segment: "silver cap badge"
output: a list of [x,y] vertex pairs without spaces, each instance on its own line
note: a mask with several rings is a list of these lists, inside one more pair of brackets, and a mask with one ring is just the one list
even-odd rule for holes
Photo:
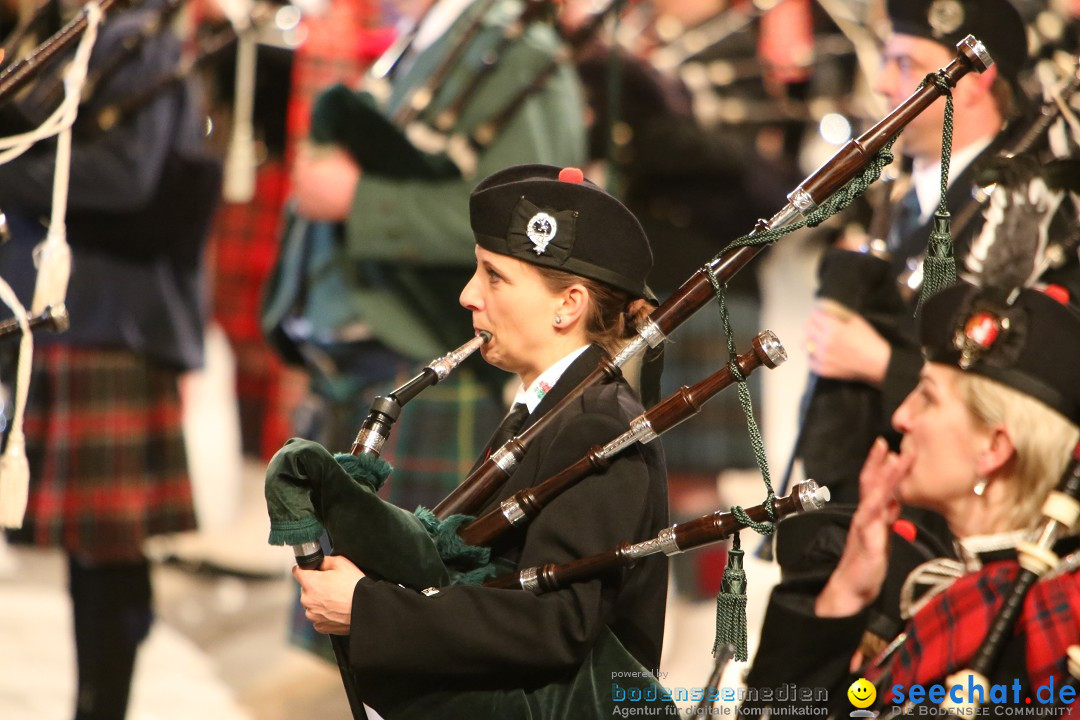
[[539,212],[530,219],[526,227],[526,234],[528,238],[535,246],[533,250],[537,255],[543,254],[551,240],[555,237],[557,230],[557,223],[554,217],[544,212]]
[[935,0],[931,3],[928,13],[927,19],[935,37],[940,38],[950,34],[958,30],[965,20],[965,12],[962,3],[958,0]]

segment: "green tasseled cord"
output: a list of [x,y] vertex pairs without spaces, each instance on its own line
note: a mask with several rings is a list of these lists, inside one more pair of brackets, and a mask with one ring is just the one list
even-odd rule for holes
[[950,214],[939,209],[934,216],[934,229],[931,231],[923,266],[923,282],[916,312],[921,311],[922,304],[939,291],[956,283],[956,271],[950,227]]
[[728,308],[726,304],[725,287],[721,285],[711,268],[707,267],[706,271],[712,285],[718,301],[720,317],[726,335],[729,365],[729,369],[737,381],[737,390],[739,399],[745,418],[755,459],[767,491],[767,501],[771,510],[771,501],[775,496],[771,483],[769,468],[761,434],[753,414],[752,401],[746,379],[737,365],[737,352],[735,347]]
[[[735,647],[734,660],[747,661],[746,587],[747,580],[743,565],[744,552],[741,548],[740,534],[736,531],[728,557],[728,562],[723,577],[721,591],[717,598],[716,634],[712,651],[714,657],[720,647],[729,644]],[[753,415],[752,401],[746,379],[738,367],[736,353],[724,289],[712,271],[708,269],[707,273],[717,295],[721,319],[727,338],[730,370],[738,382],[739,399],[745,416],[751,443],[766,491],[766,499],[764,503],[772,522],[760,523],[753,521],[741,506],[733,506],[732,512],[737,520],[745,527],[750,527],[764,536],[774,532],[775,513],[773,507],[775,494],[771,484],[770,473],[761,434]]]
[[[721,591],[717,598],[716,631],[712,652],[714,656],[723,645],[732,645],[735,649],[734,660],[739,661],[747,661],[747,651],[746,591],[748,582],[743,565],[744,552],[741,548],[740,533],[736,532],[733,537],[732,547],[728,554],[728,562],[723,576]],[[762,535],[772,534],[775,529],[775,513],[773,509],[774,496],[770,487],[765,506],[773,522],[754,522],[741,506],[733,506],[731,512],[744,527],[749,527]]]
[[934,227],[930,234],[923,265],[923,281],[916,314],[920,313],[923,303],[937,292],[956,283],[956,269],[950,227],[950,215],[947,208],[946,197],[950,166],[953,126],[953,100],[947,79],[941,72],[928,75],[923,84],[932,82],[942,89],[946,99],[941,155],[940,200],[934,215]]
[[747,644],[746,597],[747,579],[743,565],[744,551],[740,547],[739,533],[735,533],[733,540],[732,547],[729,551],[727,565],[723,574],[721,590],[717,597],[716,630],[712,652],[714,656],[719,648],[727,643],[735,648],[734,660],[747,661]]
[[[846,208],[874,182],[879,178],[883,169],[894,160],[891,149],[897,137],[893,137],[867,164],[861,173],[808,213],[798,222],[760,232],[753,232],[730,243],[714,257],[714,261],[738,247],[768,245],[805,226],[817,226],[829,217]],[[736,533],[725,571],[721,591],[717,599],[717,630],[713,654],[723,645],[730,644],[736,648],[735,660],[747,660],[746,633],[746,578],[739,538]],[[738,390],[756,460],[766,489],[765,505],[773,522],[776,518],[773,509],[774,494],[760,432],[754,419],[749,389],[735,361],[737,357],[725,299],[725,288],[714,274],[711,261],[704,269],[714,287],[727,340],[730,368],[738,383]],[[735,506],[731,510],[741,524],[763,535],[772,534],[774,524],[753,522],[741,507]],[[947,110],[951,142],[951,98]]]

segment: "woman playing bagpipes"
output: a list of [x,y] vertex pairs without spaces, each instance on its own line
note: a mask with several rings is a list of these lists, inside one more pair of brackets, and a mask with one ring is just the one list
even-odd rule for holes
[[[412,716],[428,712],[439,717],[582,717],[579,701],[537,693],[541,688],[573,683],[594,670],[597,691],[588,700],[610,717],[612,671],[597,663],[598,646],[621,645],[640,669],[659,667],[667,580],[666,560],[653,557],[633,568],[546,594],[459,584],[423,590],[371,577],[344,556],[330,556],[319,571],[294,569],[306,614],[319,632],[347,636],[351,667],[364,702],[387,717]],[[616,350],[634,331],[637,317],[651,310],[645,280],[653,264],[649,243],[637,220],[625,207],[575,170],[528,164],[499,172],[482,181],[470,198],[470,217],[476,240],[476,271],[459,296],[477,331],[491,333],[481,352],[488,363],[517,374],[522,382],[510,417],[522,423],[512,434],[533,424],[595,368],[602,352]],[[620,455],[605,472],[592,476],[558,497],[525,530],[513,530],[492,548],[492,563],[504,571],[587,557],[628,540],[634,542],[654,537],[667,523],[666,476],[660,447],[640,444]],[[510,479],[485,510],[522,489],[539,483],[626,429],[643,409],[634,391],[621,379],[588,389],[533,440]],[[459,711],[444,698],[471,693],[485,697],[480,707]],[[435,692],[441,700],[418,700]]]
[[[1080,436],[1080,380],[1070,359],[1080,352],[1080,319],[1059,288],[1051,294],[1014,285],[957,285],[937,293],[924,307],[921,317],[921,343],[926,359],[919,384],[895,412],[892,423],[903,436],[898,455],[879,438],[862,470],[860,502],[850,517],[842,553],[828,570],[831,529],[805,527],[828,518],[808,516],[793,537],[781,523],[778,535],[778,554],[785,578],[772,594],[749,684],[761,688],[793,682],[801,686],[827,687],[832,712],[851,712],[846,689],[861,675],[878,685],[876,709],[886,709],[916,699],[911,685],[963,686],[954,701],[968,696],[965,670],[983,653],[981,673],[990,683],[1009,686],[1007,697],[992,698],[987,687],[981,702],[1034,703],[1036,688],[1066,677],[1066,650],[1080,639],[1077,621],[1080,592],[1074,561],[1056,562],[1075,546],[1075,515],[1056,489]],[[901,503],[941,512],[956,540],[952,557],[917,564],[910,548],[931,543],[920,528],[900,518]],[[1000,631],[996,648],[983,649],[991,624],[1031,556],[1045,563],[1046,574],[1019,599],[1015,622]],[[869,638],[875,616],[891,604],[906,622],[899,637]],[[1060,527],[1052,534],[1040,531],[1042,516],[1057,515]],[[918,712],[937,711],[942,698],[921,697]],[[1076,493],[1075,462],[1064,475]],[[1014,681],[1022,688],[1014,698]]]

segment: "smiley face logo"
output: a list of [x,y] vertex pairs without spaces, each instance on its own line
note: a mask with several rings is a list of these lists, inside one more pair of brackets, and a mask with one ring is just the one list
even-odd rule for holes
[[859,708],[866,708],[873,704],[876,698],[876,690],[873,684],[864,678],[860,678],[849,686],[847,694],[849,700],[854,707]]

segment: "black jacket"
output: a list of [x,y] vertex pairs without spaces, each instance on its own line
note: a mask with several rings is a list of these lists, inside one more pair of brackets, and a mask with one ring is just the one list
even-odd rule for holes
[[[667,586],[667,558],[653,556],[632,569],[547,594],[456,585],[429,597],[391,583],[362,579],[354,591],[350,651],[352,665],[367,690],[379,694],[392,685],[492,689],[541,685],[575,672],[606,625],[643,667],[656,670],[660,659]],[[668,524],[666,480],[662,450],[657,442],[626,449],[605,473],[587,478],[555,500],[525,530],[515,531],[493,550],[493,561],[520,569],[552,562],[566,562],[615,548],[622,541],[637,542],[653,537]],[[589,389],[535,439],[516,470],[489,508],[521,489],[539,483],[583,456],[594,445],[606,443],[628,428],[630,420],[643,410],[627,384],[618,382]],[[543,415],[596,366],[599,350],[591,347],[568,368],[527,421],[527,425]]]

